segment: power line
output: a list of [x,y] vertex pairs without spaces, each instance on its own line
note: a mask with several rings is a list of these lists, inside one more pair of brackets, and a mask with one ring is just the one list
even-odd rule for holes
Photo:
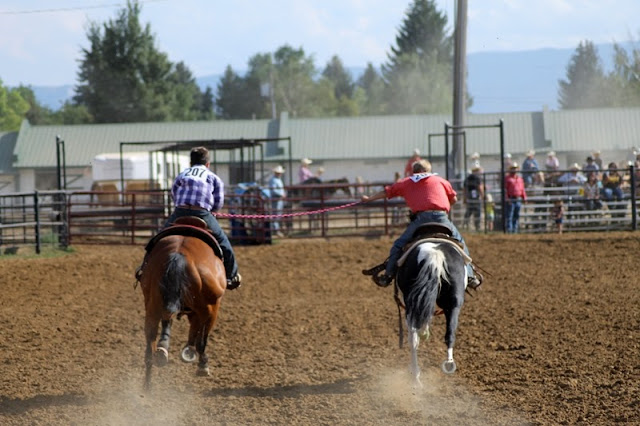
[[[65,12],[83,10],[95,9],[104,8],[121,7],[125,6],[125,3],[113,3],[109,4],[105,4],[90,6],[83,6],[63,8],[42,9],[38,9],[15,11],[0,11],[0,15],[13,15],[28,14],[60,12]],[[167,0],[139,0],[140,3],[149,3],[154,2],[165,1]]]

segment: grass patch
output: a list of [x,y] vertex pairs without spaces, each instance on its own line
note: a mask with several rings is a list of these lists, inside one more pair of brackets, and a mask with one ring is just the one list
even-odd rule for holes
[[41,247],[40,255],[36,253],[35,247],[31,246],[21,246],[19,247],[0,247],[0,261],[10,259],[51,258],[63,257],[67,255],[75,253],[76,251],[72,246],[65,249],[54,247]]

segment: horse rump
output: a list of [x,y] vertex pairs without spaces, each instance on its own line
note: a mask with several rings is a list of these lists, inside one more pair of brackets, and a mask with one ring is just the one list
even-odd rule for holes
[[444,251],[437,249],[438,244],[432,243],[423,243],[413,250],[399,269],[397,280],[399,288],[403,293],[406,310],[406,316],[407,326],[420,329],[429,323],[435,311],[439,292],[442,285],[442,281],[446,281],[447,261]]

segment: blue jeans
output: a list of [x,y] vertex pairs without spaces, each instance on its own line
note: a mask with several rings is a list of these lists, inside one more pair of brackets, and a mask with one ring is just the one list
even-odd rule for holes
[[[284,199],[271,199],[272,214],[277,215],[282,215],[284,208]],[[281,227],[280,224],[280,218],[273,218],[271,221],[271,227],[274,232],[279,232]]]
[[522,203],[520,199],[510,199],[512,200],[507,200],[505,208],[506,225],[506,229],[507,233],[518,233],[519,229],[519,215]]
[[621,188],[620,187],[610,188],[606,188],[606,187],[602,189],[603,194],[603,198],[608,201],[614,200],[614,199],[618,200],[622,200],[623,198],[623,193]]
[[174,211],[164,224],[164,228],[170,226],[177,218],[187,216],[195,216],[204,220],[211,231],[214,237],[220,245],[223,255],[223,263],[225,268],[227,280],[233,277],[237,274],[238,267],[230,241],[220,226],[216,218],[211,212],[204,210],[196,210],[177,208]]
[[[467,246],[462,236],[457,229],[454,224],[450,221],[446,212],[432,211],[425,211],[418,214],[416,218],[411,221],[401,236],[395,240],[390,251],[390,255],[386,267],[386,274],[390,276],[395,276],[397,269],[396,263],[401,256],[403,247],[411,240],[415,230],[425,223],[440,223],[446,225],[451,229],[453,238],[461,242],[465,253],[469,255]],[[473,278],[474,274],[471,265],[467,265],[468,276]]]

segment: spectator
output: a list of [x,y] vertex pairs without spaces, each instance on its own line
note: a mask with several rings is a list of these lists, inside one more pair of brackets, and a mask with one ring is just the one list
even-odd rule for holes
[[549,151],[545,160],[546,181],[549,186],[556,186],[558,177],[560,176],[559,168],[560,170],[560,164],[559,160],[554,151]]
[[526,157],[522,164],[522,174],[526,187],[531,187],[534,181],[535,175],[539,170],[539,166],[535,157],[535,151],[530,149],[527,153]]
[[596,172],[592,172],[588,174],[587,179],[583,187],[583,193],[585,204],[585,209],[590,211],[591,210],[598,210],[602,208],[602,205],[600,201],[601,183],[598,179]]
[[604,172],[602,180],[603,191],[603,198],[608,201],[619,201],[623,199],[623,193],[621,188],[623,179],[617,168],[616,162],[609,162],[608,169]]
[[279,216],[275,218],[271,221],[271,228],[273,233],[278,237],[285,237],[281,230],[280,218],[283,215],[284,207],[284,199],[286,195],[282,178],[282,176],[285,170],[280,164],[272,170],[273,174],[268,183],[270,194],[272,213]]
[[510,169],[513,162],[512,159],[512,155],[509,153],[505,153],[503,159],[504,169],[508,171]]
[[580,166],[576,163],[570,166],[570,170],[558,178],[558,182],[567,187],[581,187],[586,182],[586,178],[580,170]]
[[323,167],[319,167],[317,170],[315,177],[317,177],[321,182],[322,178],[323,173],[324,175],[325,169]]
[[634,168],[635,183],[636,187],[635,189],[636,191],[636,195],[637,197],[640,193],[640,154],[636,155],[636,159],[633,164]]
[[564,209],[563,200],[555,200],[553,208],[552,206],[551,214],[559,234],[562,234],[563,230]]
[[507,233],[519,233],[519,216],[521,207],[523,202],[526,202],[526,192],[523,178],[518,173],[519,166],[517,162],[513,162],[505,179],[505,185],[506,201],[505,206],[506,228]]
[[494,227],[495,215],[495,203],[493,197],[491,193],[487,193],[485,201],[485,221],[488,231],[493,231]]
[[414,163],[421,160],[420,154],[420,150],[416,148],[415,150],[414,148],[413,154],[408,160],[405,166],[404,172],[404,176],[407,177],[411,176],[413,174],[412,169]]
[[299,183],[303,183],[314,176],[308,166],[312,164],[312,160],[311,160],[307,158],[303,158],[301,161],[300,167],[298,171]]
[[555,151],[549,151],[547,155],[547,157],[545,161],[545,170],[548,172],[558,172],[560,168],[560,165],[558,157],[556,155]]
[[469,229],[469,222],[472,215],[474,218],[474,227],[476,231],[480,231],[481,213],[481,205],[484,194],[482,176],[482,169],[478,166],[474,166],[472,169],[472,173],[467,176],[464,183],[464,196],[463,201],[466,207],[464,218],[463,226],[465,229]]
[[594,161],[598,166],[598,169],[601,170],[603,169],[603,162],[601,157],[601,153],[599,150],[595,150],[592,154]]
[[470,159],[471,164],[470,166],[472,171],[474,167],[478,167],[481,168],[480,159],[480,155],[478,152],[474,152],[471,156]]
[[583,165],[582,170],[587,175],[591,172],[593,172],[598,173],[600,169],[592,156],[588,156],[586,159],[586,163]]

